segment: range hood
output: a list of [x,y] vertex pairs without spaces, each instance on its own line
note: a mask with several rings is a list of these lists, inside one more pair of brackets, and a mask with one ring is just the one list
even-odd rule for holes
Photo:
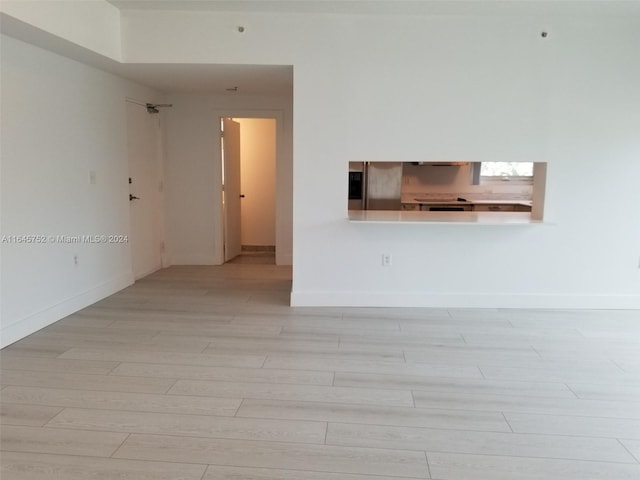
[[470,164],[470,162],[411,162],[412,165],[423,166],[432,166],[436,167],[451,166],[466,166]]

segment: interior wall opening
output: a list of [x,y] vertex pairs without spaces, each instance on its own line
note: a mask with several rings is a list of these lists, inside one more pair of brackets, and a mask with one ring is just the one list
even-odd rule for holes
[[277,142],[277,122],[275,118],[231,117],[221,117],[220,122],[221,135],[223,228],[224,262],[275,264],[276,244],[276,176]]

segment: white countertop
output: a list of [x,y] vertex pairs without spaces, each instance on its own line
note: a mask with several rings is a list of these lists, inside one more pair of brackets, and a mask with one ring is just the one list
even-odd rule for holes
[[364,210],[349,210],[348,215],[348,220],[355,223],[422,224],[494,225],[498,226],[543,224],[542,220],[532,220],[530,212],[476,212],[472,211],[456,212],[398,211]]
[[533,201],[520,199],[521,200],[508,199],[504,200],[498,199],[483,199],[479,200],[473,199],[469,199],[465,197],[465,201],[457,201],[455,198],[451,199],[433,198],[435,199],[425,198],[418,195],[411,196],[403,196],[400,203],[411,204],[422,204],[437,205],[444,204],[448,205],[453,204],[467,204],[490,205],[518,205],[531,206]]
[[513,199],[507,200],[486,200],[469,200],[470,203],[475,204],[488,204],[492,205],[496,204],[503,205],[519,205],[532,206],[532,200],[511,200]]

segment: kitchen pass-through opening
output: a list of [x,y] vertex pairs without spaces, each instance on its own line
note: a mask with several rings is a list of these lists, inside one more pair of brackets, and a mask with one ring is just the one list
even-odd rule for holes
[[[348,176],[348,210],[437,212],[458,213],[480,212],[499,213],[517,213],[522,216],[527,216],[532,220],[542,220],[544,208],[544,196],[546,180],[546,162],[493,162],[481,171],[484,164],[477,162],[350,162]],[[449,217],[454,221],[458,221],[458,217]]]

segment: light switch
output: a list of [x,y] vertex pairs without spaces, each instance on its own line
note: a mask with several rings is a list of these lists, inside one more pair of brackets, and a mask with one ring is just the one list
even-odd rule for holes
[[96,171],[91,170],[90,172],[89,170],[89,184],[94,185],[97,183]]

